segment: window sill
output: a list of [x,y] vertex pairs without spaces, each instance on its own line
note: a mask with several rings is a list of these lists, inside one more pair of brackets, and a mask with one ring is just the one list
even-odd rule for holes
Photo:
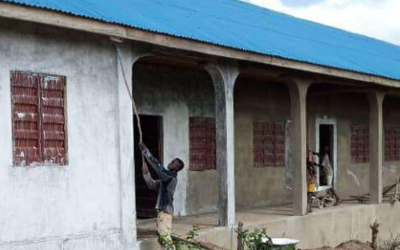
[[42,164],[26,165],[17,165],[13,164],[12,167],[15,168],[24,168],[28,169],[41,168],[68,168],[69,166],[68,164],[64,165],[47,164]]

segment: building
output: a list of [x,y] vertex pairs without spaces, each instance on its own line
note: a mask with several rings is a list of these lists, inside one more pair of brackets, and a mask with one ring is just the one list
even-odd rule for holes
[[[125,79],[137,103],[144,130],[145,141],[165,164],[178,155],[188,166],[179,176],[179,184],[175,202],[175,214],[179,217],[213,212],[218,214],[219,235],[228,234],[236,223],[235,211],[252,207],[293,205],[293,224],[312,217],[306,215],[306,145],[318,152],[321,146],[330,145],[332,150],[335,186],[342,197],[366,193],[371,193],[370,204],[360,209],[366,213],[365,218],[350,208],[341,210],[329,218],[338,224],[328,230],[336,230],[350,218],[354,223],[328,244],[349,238],[364,239],[369,236],[368,222],[377,218],[385,222],[382,232],[386,236],[400,231],[393,223],[400,206],[382,205],[382,187],[394,182],[400,174],[400,115],[397,111],[400,103],[400,47],[383,42],[288,16],[233,0],[174,1],[63,1],[1,0],[0,5],[0,111],[0,249],[144,249],[137,241],[138,217],[154,217],[154,194],[143,187],[140,171],[140,157],[134,146],[138,138],[131,103],[125,84]],[[284,188],[289,174],[293,181],[293,192]],[[326,244],[322,238],[308,245]],[[330,233],[321,229],[322,236]],[[287,132],[290,123],[290,137]]]

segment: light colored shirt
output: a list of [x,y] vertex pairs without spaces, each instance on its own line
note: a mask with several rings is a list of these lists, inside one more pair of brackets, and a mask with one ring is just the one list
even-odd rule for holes
[[330,161],[329,155],[327,154],[325,154],[322,159],[321,167],[321,171],[323,176],[333,176],[333,170]]

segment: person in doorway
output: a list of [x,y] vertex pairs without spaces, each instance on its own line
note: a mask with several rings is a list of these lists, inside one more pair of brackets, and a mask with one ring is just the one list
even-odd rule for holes
[[319,164],[321,171],[321,175],[323,176],[325,184],[329,186],[332,186],[331,191],[334,196],[335,196],[336,200],[335,205],[341,204],[341,200],[333,186],[333,170],[329,156],[330,148],[329,146],[325,146],[323,152],[320,156],[321,161],[322,159],[320,166]]
[[306,157],[307,161],[306,162],[306,168],[307,196],[307,213],[311,213],[312,211],[312,204],[314,197],[315,187],[315,170],[313,158],[313,153],[314,152],[309,149],[309,145],[307,143],[307,148]]
[[173,203],[175,190],[177,185],[177,180],[178,172],[184,168],[184,164],[182,160],[178,158],[176,158],[170,162],[166,168],[154,157],[146,146],[142,142],[139,147],[143,155],[159,177],[159,180],[154,180],[151,176],[147,165],[144,160],[143,163],[142,171],[145,182],[149,189],[156,190],[158,189],[158,194],[156,206],[156,209],[158,213],[157,224],[157,232],[159,236],[159,240],[162,245],[166,245],[172,242],[171,234],[172,224],[172,216],[174,213]]

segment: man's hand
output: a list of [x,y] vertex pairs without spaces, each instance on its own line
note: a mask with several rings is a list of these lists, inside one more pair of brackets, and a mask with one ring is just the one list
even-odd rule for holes
[[148,174],[149,172],[148,166],[147,165],[145,161],[143,161],[142,172],[144,174]]

